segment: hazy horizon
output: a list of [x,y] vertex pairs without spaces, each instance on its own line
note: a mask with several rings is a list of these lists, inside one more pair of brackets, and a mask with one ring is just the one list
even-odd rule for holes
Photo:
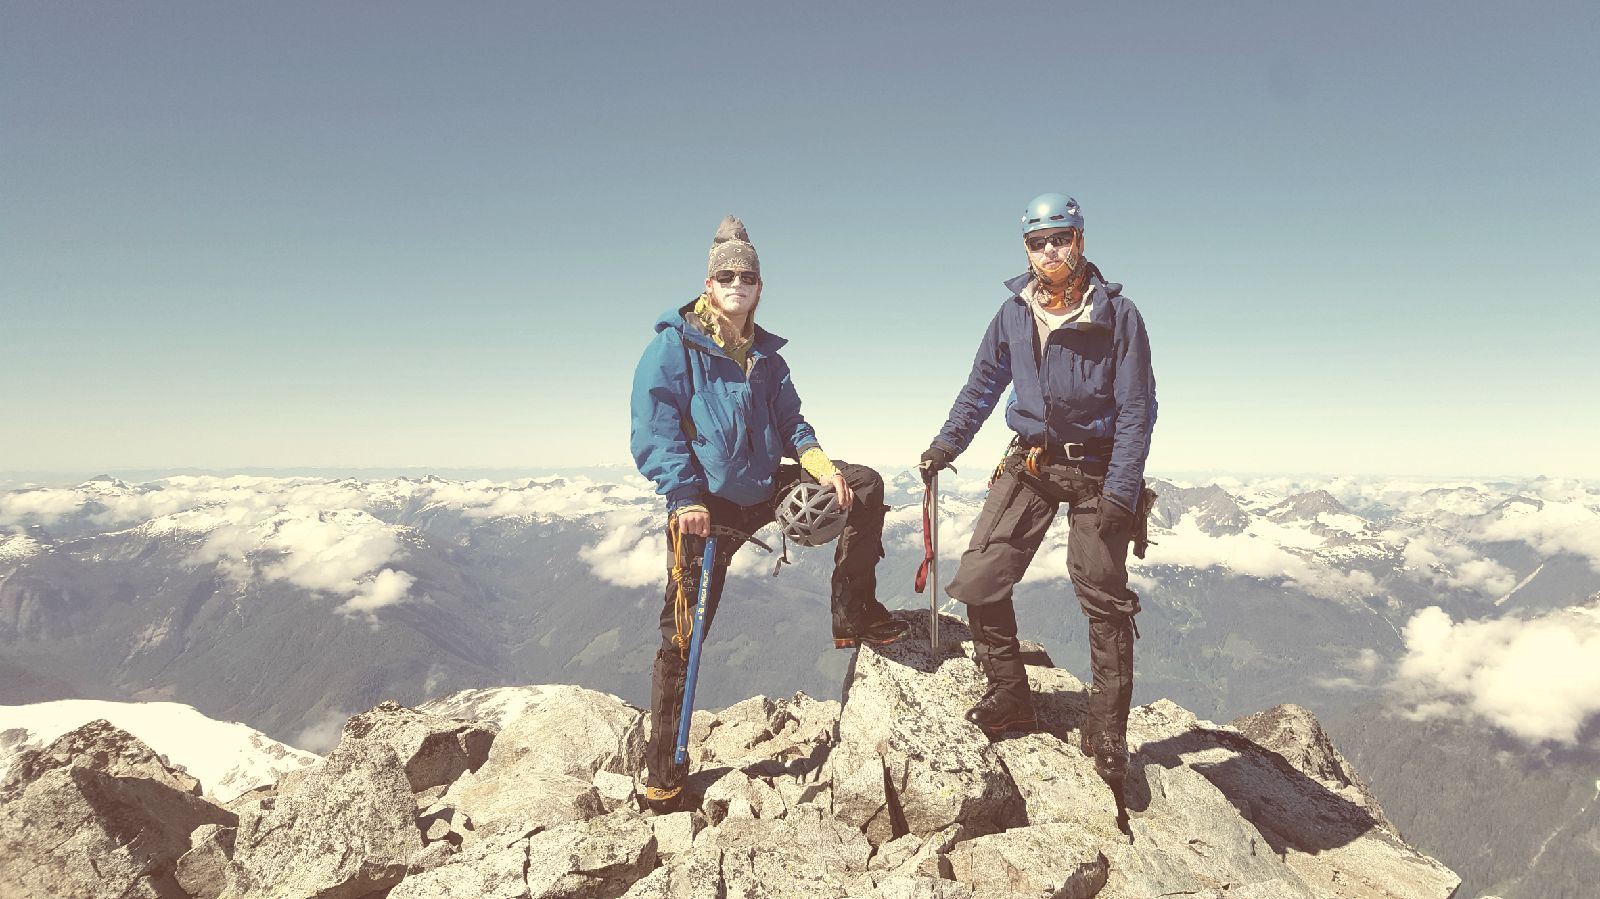
[[[643,4],[457,7],[400,0],[381,9],[323,4],[5,4],[0,13],[0,403],[0,470],[484,468],[626,464],[632,372],[657,317],[700,292],[711,235],[725,213],[742,216],[763,263],[762,325],[780,336],[807,414],[830,456],[911,465],[939,429],[1010,278],[1025,268],[1017,218],[1031,196],[1056,189],[1076,196],[1086,216],[1086,255],[1140,307],[1150,335],[1160,405],[1150,471],[1495,472],[1600,478],[1600,418],[1581,411],[1600,388],[1591,342],[1599,331],[1600,147],[1599,5],[1454,3],[1033,5],[814,6],[714,11]],[[998,413],[963,465],[989,468],[1008,436]]]
[[[583,466],[467,467],[431,467],[245,466],[210,468],[189,467],[82,470],[0,470],[0,490],[72,487],[103,476],[131,483],[149,482],[179,477],[352,478],[363,480],[433,477],[455,480],[509,481],[529,478],[582,477],[606,481],[645,480],[629,463]],[[1198,470],[1147,471],[1145,477],[1186,485],[1227,482],[1238,483],[1274,479],[1317,481],[1351,480],[1361,482],[1400,480],[1434,484],[1523,483],[1534,481],[1574,482],[1590,490],[1600,490],[1600,479],[1543,474],[1463,474],[1441,475],[1406,472],[1343,473],[1320,471],[1252,471]],[[956,474],[945,473],[944,484],[967,483],[988,477],[989,467],[974,465],[970,476],[958,462]],[[865,463],[887,478],[914,471],[914,462],[899,466],[883,465],[869,460]]]

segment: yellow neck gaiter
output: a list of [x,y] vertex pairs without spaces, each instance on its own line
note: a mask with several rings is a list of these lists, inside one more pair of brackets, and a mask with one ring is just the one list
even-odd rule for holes
[[692,311],[703,329],[719,347],[745,371],[749,371],[749,352],[753,344],[754,328],[750,327],[750,334],[743,336],[731,336],[724,333],[726,329],[726,320],[720,316],[712,306],[708,296],[702,294],[696,302]]

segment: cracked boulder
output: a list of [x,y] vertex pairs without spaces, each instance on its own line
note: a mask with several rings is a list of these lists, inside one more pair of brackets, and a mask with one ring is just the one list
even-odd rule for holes
[[525,899],[529,896],[525,874],[529,861],[528,840],[520,839],[506,845],[490,842],[482,843],[449,858],[444,864],[411,874],[388,892],[386,899]]
[[875,846],[907,833],[929,836],[960,822],[970,835],[997,832],[1020,822],[1021,800],[1000,758],[983,732],[963,719],[964,711],[981,697],[986,684],[972,661],[959,651],[958,641],[971,638],[964,624],[952,617],[941,616],[941,636],[947,647],[940,653],[930,651],[927,614],[895,612],[910,624],[909,634],[887,647],[862,647],[856,656],[839,723],[839,743],[829,755],[833,811],[841,820],[861,828]]
[[834,732],[839,720],[841,707],[837,701],[819,701],[801,692],[788,699],[755,696],[711,714],[703,733],[697,732],[691,750],[698,767],[730,766],[755,776],[773,777],[807,772],[817,768],[834,742]]
[[[596,776],[603,772],[629,777],[643,763],[643,713],[614,696],[578,687],[532,687],[515,690],[473,691],[423,706],[437,714],[471,714],[474,708],[497,710],[503,725],[480,769],[460,776],[443,799],[472,822],[472,837],[523,835],[592,818],[625,804],[610,779],[602,779],[597,787]],[[486,699],[476,693],[494,694]]]
[[593,820],[539,833],[529,839],[529,865],[526,878],[530,897],[538,899],[616,899],[657,866],[656,836],[650,823],[631,810],[624,809]]
[[499,728],[492,724],[444,718],[404,707],[391,701],[385,701],[369,711],[350,718],[343,727],[344,737],[385,743],[393,749],[401,760],[413,793],[420,793],[432,787],[448,785],[464,773],[479,768],[486,759]]
[[242,812],[234,840],[234,855],[223,899],[264,899],[289,895],[315,896],[319,899],[358,899],[398,884],[407,870],[407,861],[423,847],[416,820],[415,799],[401,759],[388,743],[347,732],[338,747],[318,766],[289,773],[278,783],[276,796]]
[[[1449,899],[1460,882],[1453,872],[1407,845],[1361,806],[1292,766],[1279,751],[1268,750],[1232,730],[1203,721],[1167,700],[1134,709],[1129,725],[1131,759],[1127,796],[1133,844],[1104,844],[1111,868],[1104,899],[1130,899],[1164,892],[1187,891],[1200,895],[1250,895],[1328,899]],[[1281,746],[1294,755],[1316,751],[1313,743]]]
[[572,685],[539,685],[465,691],[418,706],[419,711],[440,717],[492,723],[502,730],[490,754],[528,756],[528,769],[590,780],[601,770],[631,776],[643,767],[646,713],[610,694]]
[[657,866],[656,838],[650,823],[633,811],[625,809],[603,816],[508,840],[484,840],[455,855],[440,866],[413,873],[388,893],[387,899],[616,899]]
[[911,876],[893,875],[879,881],[873,889],[860,895],[861,899],[973,899],[974,894],[970,886],[956,881],[924,876]]
[[631,899],[710,899],[738,896],[753,899],[808,899],[864,895],[873,888],[866,870],[871,849],[861,831],[814,810],[779,820],[731,819],[703,832],[690,849],[635,883],[625,896]]
[[947,855],[954,879],[972,888],[975,899],[1088,899],[1097,895],[1106,882],[1109,865],[1094,839],[1071,824],[1041,824],[983,836],[958,844]]
[[235,815],[201,798],[198,781],[170,765],[140,740],[104,720],[95,720],[63,735],[41,750],[27,750],[18,757],[0,791],[0,892],[6,899],[55,899],[66,895],[85,899],[186,896],[174,876],[178,860],[190,850],[189,833],[206,824],[232,827]]
[[235,832],[234,828],[226,828],[213,824],[207,824],[195,829],[190,835],[190,850],[178,860],[175,872],[177,883],[194,899],[217,899],[226,881],[226,876],[233,852]]
[[1336,748],[1314,715],[1307,708],[1294,704],[1285,704],[1236,719],[1229,724],[1254,743],[1279,755],[1294,768],[1344,798],[1360,806],[1378,823],[1392,831],[1399,831],[1387,818],[1371,789]]

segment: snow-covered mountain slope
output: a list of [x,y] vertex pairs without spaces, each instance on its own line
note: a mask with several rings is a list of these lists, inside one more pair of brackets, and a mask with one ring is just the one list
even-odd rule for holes
[[0,706],[0,780],[17,755],[26,750],[44,748],[58,737],[93,720],[104,719],[134,735],[199,780],[206,796],[218,802],[227,802],[257,786],[275,783],[284,772],[319,762],[321,757],[277,742],[241,723],[212,720],[189,706],[171,702],[129,703],[90,700],[64,700],[16,706]]

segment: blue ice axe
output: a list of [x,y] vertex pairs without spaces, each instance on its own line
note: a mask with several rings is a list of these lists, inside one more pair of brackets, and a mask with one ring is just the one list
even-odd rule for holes
[[704,625],[714,564],[716,544],[718,535],[741,538],[771,553],[771,548],[760,540],[729,527],[714,525],[706,538],[696,604],[693,614],[684,690],[674,758],[675,764],[686,764],[687,752],[696,685],[704,631]]

